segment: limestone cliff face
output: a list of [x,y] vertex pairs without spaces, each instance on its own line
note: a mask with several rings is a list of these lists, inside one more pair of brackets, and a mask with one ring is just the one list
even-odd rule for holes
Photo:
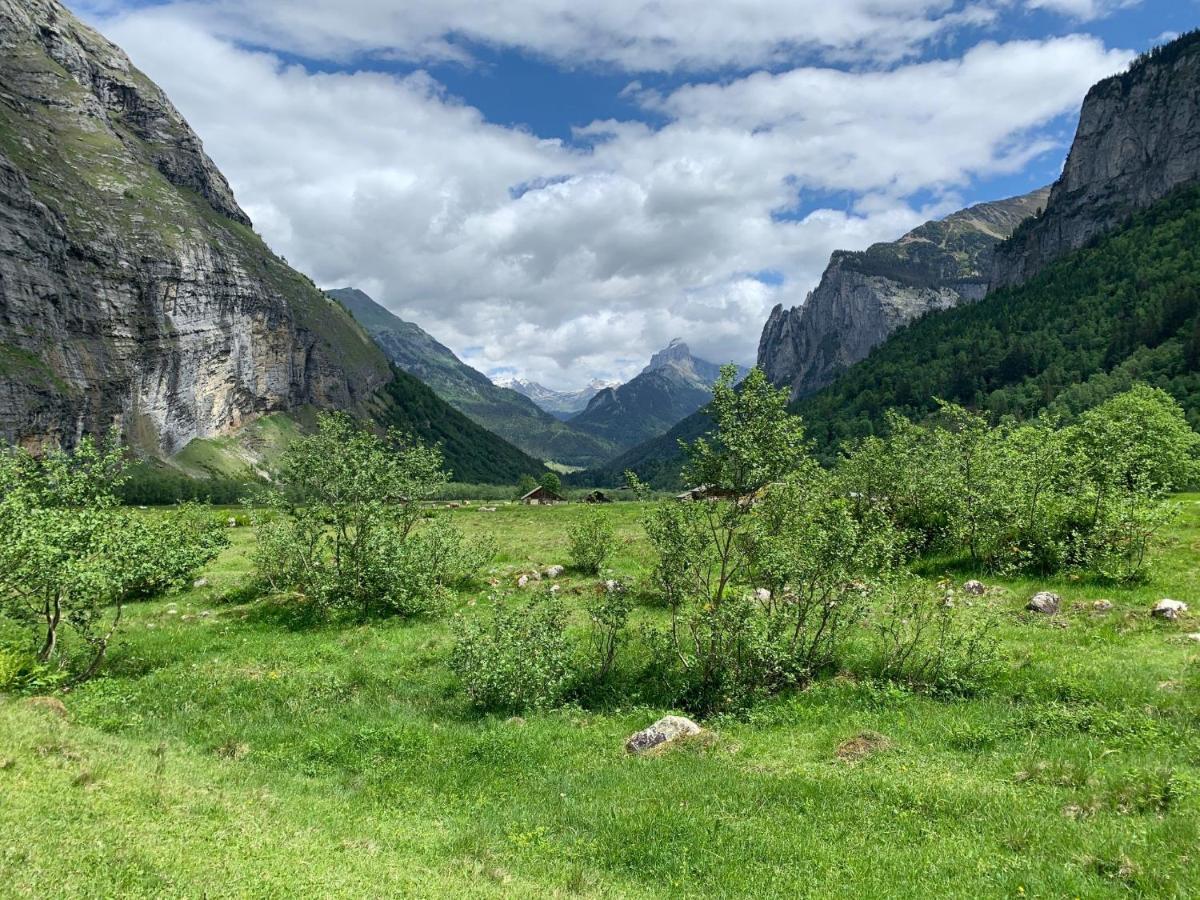
[[266,248],[191,129],[161,91],[133,67],[120,50],[73,17],[57,0],[0,0],[0,438],[32,445],[65,444],[118,424],[133,442],[152,452],[174,452],[192,439],[224,434],[257,415],[307,404],[347,409],[362,403],[391,377],[385,358],[345,311]]
[[1047,202],[1048,188],[1019,197],[975,206],[914,230],[896,242],[877,244],[862,252],[835,252],[817,288],[808,295],[804,305],[787,310],[778,305],[771,313],[760,340],[757,363],[774,385],[790,387],[793,399],[824,387],[845,369],[860,360],[898,328],[931,311],[981,299],[986,294],[992,253],[996,245]]
[[1200,33],[1192,33],[1138,61],[1127,73],[1102,81],[1089,91],[1082,108],[1079,126],[1061,177],[1054,185],[1043,216],[1022,229],[996,252],[991,280],[993,288],[1021,284],[1059,256],[1079,248],[1179,186],[1200,178]]

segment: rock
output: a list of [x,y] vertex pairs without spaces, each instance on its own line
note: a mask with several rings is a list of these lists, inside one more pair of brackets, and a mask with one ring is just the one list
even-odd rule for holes
[[1041,591],[1034,595],[1026,606],[1026,610],[1043,614],[1053,615],[1058,613],[1061,605],[1061,598],[1057,594],[1047,591]]
[[1200,643],[1200,632],[1194,632],[1186,635],[1186,639],[1193,642]]
[[31,446],[72,445],[84,434],[102,434],[115,424],[134,432],[152,453],[171,454],[193,440],[226,436],[264,413],[290,410],[309,404],[325,409],[348,409],[367,401],[392,378],[383,352],[363,344],[361,330],[314,286],[250,236],[251,222],[183,116],[119,48],[77,20],[58,0],[0,0],[0,81],[4,96],[4,150],[0,154],[0,341],[7,367],[0,396],[0,440]]
[[66,719],[68,715],[68,711],[63,701],[56,697],[48,696],[35,696],[29,698],[25,701],[26,705],[32,708],[37,709],[44,710],[62,719]]
[[981,582],[977,580],[969,580],[963,584],[963,591],[967,594],[974,596],[983,596],[986,592],[986,586]]
[[558,578],[564,573],[565,569],[562,565],[553,565],[546,568],[543,575],[548,578]]
[[1020,197],[978,205],[938,221],[928,222],[894,243],[877,243],[864,252],[835,251],[819,283],[802,305],[785,310],[781,304],[773,309],[760,337],[757,364],[773,385],[790,387],[792,400],[829,384],[839,373],[864,358],[898,328],[930,312],[981,299],[986,293],[993,248],[1045,204],[1049,188]]
[[1151,611],[1152,617],[1173,621],[1178,619],[1184,614],[1188,612],[1188,604],[1171,599],[1162,599],[1155,604]]
[[754,591],[754,596],[757,601],[761,603],[767,603],[772,599],[772,594],[770,590],[763,588],[759,588]]
[[227,527],[232,528],[237,527],[237,520],[233,517],[229,517],[227,520]]
[[627,591],[627,586],[621,581],[614,579],[609,579],[604,582],[604,588],[607,593],[619,594]]
[[522,574],[517,580],[517,585],[519,588],[523,588],[527,587],[530,582],[530,577],[526,574]]
[[207,587],[209,583],[207,578],[202,577],[197,579],[193,582],[193,588],[198,589],[202,588]]
[[1093,610],[1097,612],[1106,612],[1110,611],[1114,608],[1114,604],[1110,601],[1106,599],[1095,600],[1091,605]]
[[550,587],[549,591],[552,595],[557,594],[562,590],[559,584],[554,584]]
[[630,736],[625,743],[625,748],[628,753],[639,754],[660,746],[674,742],[681,738],[699,734],[702,730],[698,724],[685,717],[669,715],[660,719],[649,727]]
[[1016,240],[998,248],[993,257],[991,289],[1023,283],[1059,257],[1081,247],[1125,221],[1134,211],[1146,208],[1181,185],[1200,178],[1200,53],[1194,44],[1180,53],[1163,53],[1156,59],[1149,59],[1092,87],[1083,102],[1078,128],[1061,175],[1046,202],[1043,215]]

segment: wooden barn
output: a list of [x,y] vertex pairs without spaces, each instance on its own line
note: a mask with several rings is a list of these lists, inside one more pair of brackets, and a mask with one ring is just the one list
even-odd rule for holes
[[526,505],[554,505],[566,502],[566,498],[561,495],[542,486],[538,486],[520,498],[520,502]]

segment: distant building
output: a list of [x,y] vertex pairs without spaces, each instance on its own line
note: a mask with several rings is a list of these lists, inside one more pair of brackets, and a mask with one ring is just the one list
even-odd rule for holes
[[605,503],[610,503],[614,501],[600,490],[595,490],[587,495],[584,499],[584,502],[592,504]]
[[542,486],[538,486],[520,498],[520,502],[526,505],[553,505],[566,502],[566,498],[561,495]]

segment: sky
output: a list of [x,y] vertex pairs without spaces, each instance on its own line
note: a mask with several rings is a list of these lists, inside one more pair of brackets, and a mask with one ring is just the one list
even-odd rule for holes
[[753,364],[762,327],[773,305],[797,306],[817,283],[833,249],[862,249],[973,203],[1020,194],[1052,182],[1060,172],[1087,89],[1146,49],[1200,24],[1200,0],[575,0],[70,0],[76,12],[114,41],[165,91],[191,124],[270,247],[325,288],[357,286],[491,376],[520,376],[560,389],[579,388],[592,378],[625,379],[639,372],[653,352],[678,336],[709,361]]

